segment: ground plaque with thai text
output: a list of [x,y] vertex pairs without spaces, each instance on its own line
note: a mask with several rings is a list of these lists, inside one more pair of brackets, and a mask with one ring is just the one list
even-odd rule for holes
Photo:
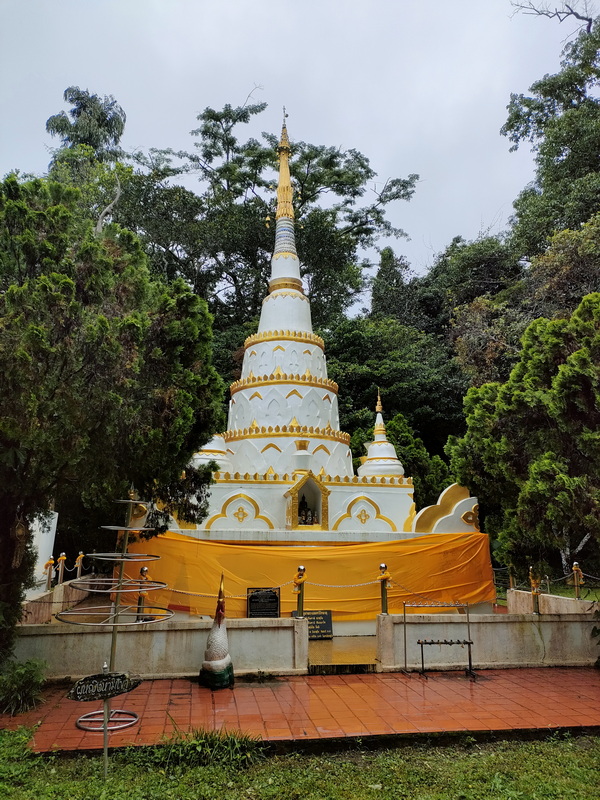
[[[333,639],[332,624],[332,614],[331,610],[304,610],[304,617],[308,620],[309,640]],[[297,617],[297,612],[293,610],[292,615]]]

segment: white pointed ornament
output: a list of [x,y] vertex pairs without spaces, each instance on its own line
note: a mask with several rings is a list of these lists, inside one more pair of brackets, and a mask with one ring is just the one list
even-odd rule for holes
[[211,689],[229,688],[233,687],[234,679],[233,667],[228,647],[228,640],[225,619],[225,608],[224,577],[222,573],[214,621],[208,636],[204,659],[199,676],[199,681],[201,685]]

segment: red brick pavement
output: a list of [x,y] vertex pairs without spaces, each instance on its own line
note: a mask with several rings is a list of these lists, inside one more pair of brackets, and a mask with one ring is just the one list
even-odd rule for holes
[[[187,731],[194,728],[245,732],[269,740],[314,740],[338,737],[364,737],[391,734],[416,734],[436,732],[473,732],[600,727],[600,671],[590,668],[536,668],[480,671],[475,681],[458,672],[428,673],[428,677],[398,673],[355,675],[280,677],[261,684],[238,680],[234,689],[212,692],[186,679],[146,681],[129,694],[112,699],[113,706],[137,712],[141,719],[135,726],[110,734],[110,747],[159,743],[176,729]],[[46,702],[34,710],[13,718],[0,715],[0,728],[38,725],[31,746],[37,751],[101,749],[103,735],[79,730],[75,723],[80,715],[101,707],[101,703],[83,703],[66,699],[66,687],[50,687],[45,694]]]

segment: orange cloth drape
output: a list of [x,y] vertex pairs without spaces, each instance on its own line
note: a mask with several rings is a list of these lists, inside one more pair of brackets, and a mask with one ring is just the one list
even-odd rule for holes
[[[205,541],[170,532],[151,540],[133,543],[129,548],[130,552],[159,554],[162,560],[149,564],[153,579],[166,582],[168,590],[150,592],[147,601],[150,605],[164,606],[193,613],[213,616],[221,573],[224,573],[227,617],[246,617],[246,597],[248,588],[280,587],[281,616],[289,616],[296,607],[297,597],[292,591],[292,581],[300,564],[306,567],[304,608],[308,610],[331,609],[335,621],[372,619],[381,611],[379,575],[379,563],[386,563],[393,580],[388,593],[389,613],[402,613],[403,602],[459,602],[472,604],[495,600],[495,592],[487,535],[479,533],[433,534],[391,542],[337,546],[273,546],[224,544]],[[209,596],[200,598],[186,592]]]

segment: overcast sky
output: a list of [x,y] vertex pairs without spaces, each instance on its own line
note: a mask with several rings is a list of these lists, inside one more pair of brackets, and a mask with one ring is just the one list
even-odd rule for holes
[[77,85],[99,95],[113,95],[127,112],[124,149],[159,147],[192,148],[191,128],[197,127],[196,115],[206,106],[241,105],[254,88],[253,100],[270,105],[247,133],[279,132],[283,105],[287,106],[290,139],[362,150],[369,158],[379,181],[418,172],[421,180],[411,203],[397,203],[390,216],[394,224],[405,229],[411,238],[394,246],[421,273],[456,234],[475,239],[481,232],[504,230],[516,195],[532,177],[532,159],[527,147],[510,154],[508,141],[499,135],[511,92],[526,92],[532,81],[557,70],[564,41],[575,26],[513,13],[509,0],[215,0],[0,0],[0,176],[13,169],[43,174],[53,141],[44,131],[47,118],[65,108],[61,95],[68,85]]

